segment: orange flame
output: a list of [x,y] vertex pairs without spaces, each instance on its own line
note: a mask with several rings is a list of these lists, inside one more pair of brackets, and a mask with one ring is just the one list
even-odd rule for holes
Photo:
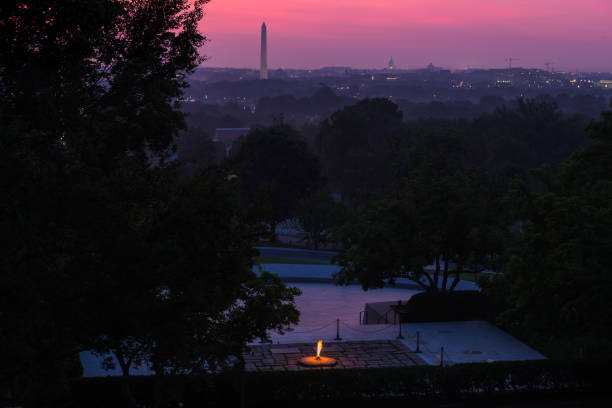
[[316,359],[320,359],[320,354],[322,350],[323,344],[322,340],[319,340],[317,343],[317,350]]

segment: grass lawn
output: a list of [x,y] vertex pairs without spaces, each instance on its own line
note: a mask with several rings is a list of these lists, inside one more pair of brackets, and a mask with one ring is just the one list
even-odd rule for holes
[[[257,257],[255,261],[260,264],[293,264],[316,265],[330,265],[330,263],[323,262],[309,261],[296,259],[277,257],[261,256]],[[461,274],[461,280],[473,282],[477,282],[477,277],[483,273],[477,274],[470,272],[465,272]],[[449,283],[454,279],[454,274],[449,274]],[[433,270],[427,270],[427,272],[431,273],[433,278]],[[441,280],[442,278],[441,273],[440,278]]]
[[285,258],[277,257],[261,256],[256,258],[256,262],[260,264],[297,264],[320,265],[329,265],[329,263],[322,262],[308,261],[296,259]]
[[300,249],[313,250],[313,248],[306,245],[299,244],[295,243],[289,243],[278,240],[274,242],[266,241],[257,241],[252,245],[262,247],[285,248]]
[[337,248],[323,246],[317,249],[310,245],[307,245],[306,242],[301,241],[299,242],[286,242],[279,239],[275,242],[271,242],[267,240],[258,241],[253,244],[254,246],[267,247],[292,248],[290,249],[301,249],[317,251],[336,251],[339,249]]

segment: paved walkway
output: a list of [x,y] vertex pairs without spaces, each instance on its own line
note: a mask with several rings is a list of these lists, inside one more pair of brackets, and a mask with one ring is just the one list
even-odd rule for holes
[[[339,331],[342,341],[335,341],[337,332],[336,322],[332,321],[324,327],[298,327],[283,334],[269,333],[271,343],[263,344],[257,342],[249,344],[253,353],[246,355],[249,370],[281,370],[280,365],[283,370],[296,370],[301,368],[290,368],[300,357],[313,355],[316,342],[321,338],[324,343],[322,355],[332,357],[340,356],[343,363],[336,368],[369,367],[395,365],[440,365],[441,347],[444,347],[444,360],[446,364],[546,359],[546,357],[515,338],[487,322],[480,321],[423,323],[402,323],[402,339],[398,340],[399,325],[367,325],[363,326],[340,324]],[[121,374],[118,368],[107,372],[100,367],[102,359],[88,352],[82,352],[81,357],[85,377],[91,377]],[[130,370],[132,375],[151,375],[150,369],[143,368]],[[420,348],[421,353],[416,354],[417,332],[419,332]],[[412,362],[401,357],[406,355]]]
[[[296,305],[301,312],[300,325],[283,334],[275,333],[268,334],[273,345],[264,346],[254,342],[253,347],[290,348],[295,343],[311,349],[318,339],[333,344],[337,332],[336,319],[340,319],[339,331],[343,341],[335,343],[344,350],[342,344],[373,342],[377,344],[403,344],[407,350],[416,350],[416,332],[420,333],[421,360],[428,364],[438,365],[441,357],[441,348],[444,347],[444,360],[451,363],[503,361],[541,359],[546,357],[486,321],[401,324],[404,338],[396,342],[400,325],[358,325],[360,314],[367,302],[407,300],[417,291],[412,282],[406,280],[404,288],[390,287],[364,292],[357,284],[346,287],[331,285],[332,275],[339,268],[334,265],[292,265],[270,264],[262,267],[277,274],[285,281],[294,282],[304,279],[316,279],[319,283],[300,283],[296,284],[304,293],[296,299]],[[89,352],[81,352],[81,359],[86,377],[110,375],[121,375],[118,369],[107,372],[100,367],[102,359]],[[476,285],[471,282],[462,281],[457,289],[477,289]],[[132,374],[146,375],[150,373],[147,368],[131,369]],[[284,353],[287,363],[294,358],[293,353]],[[347,356],[347,365],[360,360]],[[277,365],[275,361],[281,358],[273,358],[270,367]],[[366,352],[363,362],[370,358]],[[372,364],[380,360],[372,359]]]
[[[530,360],[546,359],[546,357],[507,333],[485,321],[462,321],[458,322],[402,323],[402,334],[404,338],[400,340],[409,350],[416,350],[417,338],[417,331],[419,336],[420,357],[427,363],[431,365],[439,365],[441,357],[441,349],[444,348],[444,361],[449,364],[482,362]],[[396,340],[399,334],[399,325],[353,325],[345,324],[341,321],[339,327],[333,319],[327,324],[320,327],[304,327],[298,326],[293,330],[283,333],[270,333],[269,338],[273,345],[284,344],[304,343],[314,345],[320,338],[326,343],[339,344],[343,342],[376,341],[387,341]],[[335,340],[338,331],[343,341],[337,342]]]
[[308,370],[364,368],[392,367],[426,365],[428,364],[421,359],[419,355],[411,351],[401,342],[394,340],[390,341],[364,341],[358,342],[324,343],[321,356],[331,357],[337,360],[337,364],[332,367],[321,367],[317,368],[301,366],[298,362],[300,358],[315,355],[315,345],[311,343],[306,343],[275,345],[252,346],[250,353],[244,355],[247,371],[293,371]]

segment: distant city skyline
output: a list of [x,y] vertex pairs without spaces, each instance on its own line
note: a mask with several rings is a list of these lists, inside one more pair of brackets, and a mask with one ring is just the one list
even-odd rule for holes
[[201,52],[209,58],[202,66],[213,67],[258,68],[260,60],[260,31],[262,21],[266,21],[268,28],[268,69],[314,69],[326,66],[350,66],[356,69],[384,68],[392,55],[397,69],[411,69],[423,67],[430,63],[450,69],[507,67],[506,58],[514,57],[513,67],[544,68],[549,61],[555,69],[566,71],[612,71],[612,0],[457,0],[333,0],[262,0],[256,3],[249,0],[212,0],[207,7],[207,13],[200,27],[209,40]]

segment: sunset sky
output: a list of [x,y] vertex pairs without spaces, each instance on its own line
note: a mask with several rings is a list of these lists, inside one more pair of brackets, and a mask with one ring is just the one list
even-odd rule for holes
[[422,67],[429,63],[453,69],[472,67],[504,67],[506,57],[520,58],[514,66],[543,67],[545,62],[552,62],[557,70],[599,70],[612,71],[612,0],[210,0],[201,28],[210,40],[202,51],[210,58],[203,66],[256,68],[259,60],[259,29],[264,20],[268,27],[269,67],[274,68],[317,68],[323,66],[346,65],[358,68],[382,68],[392,55],[399,69]]

